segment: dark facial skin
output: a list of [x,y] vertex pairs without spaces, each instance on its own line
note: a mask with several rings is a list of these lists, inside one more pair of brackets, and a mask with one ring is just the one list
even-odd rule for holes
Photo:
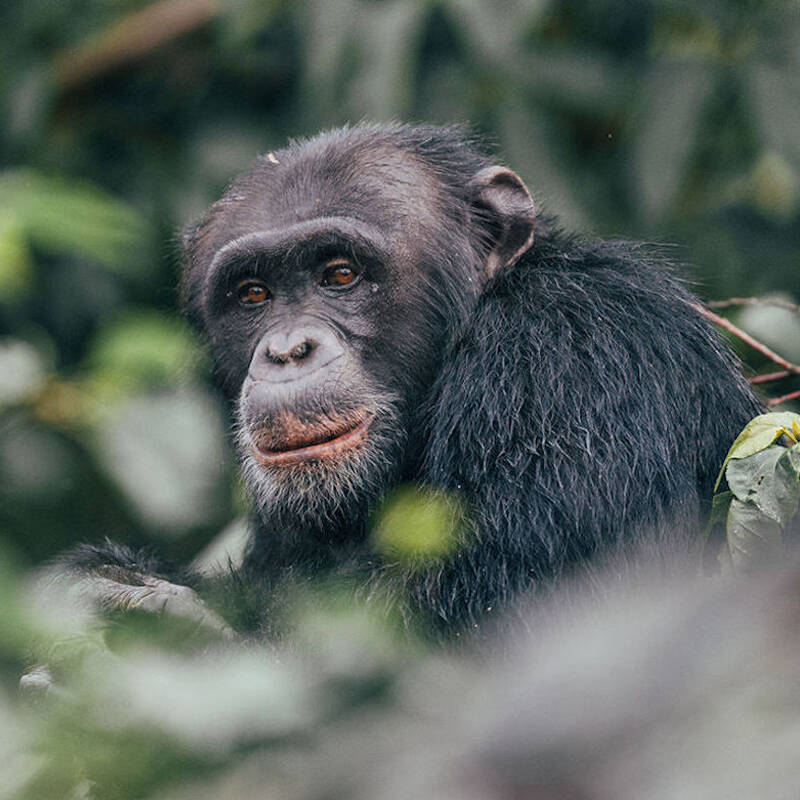
[[[391,486],[413,476],[425,429],[426,400],[450,336],[472,307],[486,279],[486,262],[509,257],[476,249],[472,201],[480,204],[482,214],[491,203],[477,191],[475,197],[453,198],[420,159],[385,144],[345,148],[316,144],[271,154],[238,181],[190,236],[188,278],[189,312],[208,335],[223,386],[238,405],[238,443],[247,482],[265,524],[303,534],[352,535],[361,530],[376,500]],[[497,195],[508,195],[507,175],[503,169]],[[481,183],[481,190],[497,179],[494,173]]]

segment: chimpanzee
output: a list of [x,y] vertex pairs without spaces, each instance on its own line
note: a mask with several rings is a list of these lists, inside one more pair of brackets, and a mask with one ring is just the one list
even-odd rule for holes
[[[527,590],[544,590],[569,574],[625,553],[681,551],[695,538],[725,452],[741,428],[761,409],[728,350],[698,311],[693,297],[651,248],[633,243],[585,240],[562,232],[554,220],[538,212],[521,178],[493,161],[460,128],[362,124],[321,134],[260,158],[186,234],[182,297],[187,315],[207,338],[221,387],[237,408],[237,445],[257,514],[245,562],[227,581],[230,591],[249,595],[249,624],[266,631],[282,579],[315,580],[322,575],[349,575],[367,595],[388,591],[397,604],[445,636],[473,628]],[[368,531],[376,508],[389,490],[407,482],[459,498],[465,507],[458,548],[433,560],[401,563],[374,548]],[[65,560],[70,576],[111,576],[118,587],[143,581],[158,567],[122,547],[82,547]]]

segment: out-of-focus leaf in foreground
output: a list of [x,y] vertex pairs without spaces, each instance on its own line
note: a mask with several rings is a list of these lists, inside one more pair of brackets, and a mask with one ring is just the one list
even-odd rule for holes
[[209,395],[197,390],[135,396],[116,405],[99,423],[95,438],[99,460],[133,503],[141,517],[165,535],[195,525],[201,525],[216,518],[218,507],[226,508],[219,498],[221,487],[227,488],[227,454],[224,428],[220,411]]
[[387,499],[379,513],[373,529],[373,541],[379,552],[395,557],[402,562],[423,562],[437,559],[452,552],[462,544],[465,519],[463,504],[456,496],[413,486],[406,486],[396,491]]
[[142,264],[142,252],[151,237],[147,223],[134,209],[91,184],[47,176],[31,169],[19,169],[0,173],[0,216],[14,214],[19,225],[33,244],[46,252],[69,253],[95,261],[111,269],[125,271]]

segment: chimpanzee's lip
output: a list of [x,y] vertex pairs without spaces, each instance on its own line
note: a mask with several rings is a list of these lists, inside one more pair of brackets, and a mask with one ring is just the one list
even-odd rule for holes
[[300,447],[293,447],[287,441],[287,446],[276,449],[268,449],[259,443],[259,435],[255,435],[251,448],[252,454],[259,463],[265,466],[283,466],[315,461],[330,460],[353,449],[363,443],[367,438],[368,427],[373,418],[359,415],[354,425],[352,420],[349,429],[319,432],[317,439],[312,433]]

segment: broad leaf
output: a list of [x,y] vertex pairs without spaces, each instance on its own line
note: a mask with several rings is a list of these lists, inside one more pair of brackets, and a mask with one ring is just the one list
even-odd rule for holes
[[790,451],[778,445],[773,445],[744,459],[733,460],[728,466],[726,476],[730,489],[740,501],[752,503],[763,513],[783,527],[796,514],[800,497],[800,483],[790,461],[786,460]]
[[733,492],[729,491],[725,491],[714,496],[712,500],[712,506],[703,536],[704,543],[707,543],[714,528],[718,525],[726,521],[731,502],[734,498]]
[[790,412],[775,412],[757,416],[748,423],[736,439],[728,452],[721,468],[713,491],[717,490],[727,466],[732,460],[746,458],[767,448],[783,435],[787,435],[795,442],[800,441],[800,415]]
[[732,564],[736,571],[750,571],[776,561],[783,554],[783,536],[781,526],[776,522],[763,514],[757,507],[734,498],[731,502],[728,514],[727,527],[727,541]]
[[711,566],[720,555],[720,549],[727,533],[725,526],[730,505],[735,495],[730,491],[725,491],[714,496],[712,500],[712,507],[705,527],[702,533],[701,543],[702,563]]

